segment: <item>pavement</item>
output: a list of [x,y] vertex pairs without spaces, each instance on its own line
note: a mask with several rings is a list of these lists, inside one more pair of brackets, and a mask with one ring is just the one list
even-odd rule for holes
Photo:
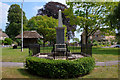
[[106,62],[96,62],[96,66],[107,66],[116,65],[120,64],[120,61],[108,61]]
[[[15,62],[0,62],[1,65],[2,63],[2,67],[24,67],[25,63]],[[120,64],[120,61],[109,61],[107,62],[96,62],[96,66],[107,66],[116,65]]]
[[14,62],[0,62],[1,65],[2,63],[2,67],[24,67],[24,64],[26,63]]

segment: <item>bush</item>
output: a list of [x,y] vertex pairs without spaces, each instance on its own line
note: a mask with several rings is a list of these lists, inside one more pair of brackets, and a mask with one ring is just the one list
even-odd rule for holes
[[17,43],[19,47],[21,44],[21,39],[17,39],[15,40]]
[[0,40],[0,46],[2,44],[2,40]]
[[38,39],[38,44],[42,45],[43,43],[44,42],[40,39]]
[[11,45],[13,41],[11,40],[13,39],[8,38],[4,38],[6,39],[2,42],[6,45]]
[[94,69],[95,63],[94,59],[91,57],[86,57],[71,61],[67,60],[54,60],[44,59],[36,57],[30,57],[26,58],[26,63],[25,67],[30,71],[33,73],[33,72],[38,75],[43,77],[56,78],[72,78],[85,75],[86,74],[90,72]]
[[99,46],[99,44],[96,40],[95,42],[93,42],[94,47],[95,46]]

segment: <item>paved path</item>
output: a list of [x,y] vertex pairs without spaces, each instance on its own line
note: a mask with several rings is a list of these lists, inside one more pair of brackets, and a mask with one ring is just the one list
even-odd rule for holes
[[96,62],[96,66],[107,66],[116,65],[120,64],[120,61],[109,61],[107,62]]
[[2,67],[23,67],[24,65],[24,63],[14,62],[0,62],[1,65],[2,63]]
[[[0,62],[1,65],[2,63],[2,67],[24,67],[24,64],[26,63],[13,62]],[[106,62],[96,62],[96,66],[105,66],[118,65],[118,62],[120,65],[120,61],[110,61]]]

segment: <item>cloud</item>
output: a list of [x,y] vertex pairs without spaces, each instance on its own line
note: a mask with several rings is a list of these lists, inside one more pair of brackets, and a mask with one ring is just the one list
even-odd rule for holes
[[34,8],[33,6],[34,14],[37,14],[38,10],[44,7],[42,6],[35,6]]
[[34,10],[37,10],[43,8],[43,6],[36,6],[35,5]]
[[0,28],[2,28],[2,30],[5,30],[6,22],[7,22],[7,18],[8,10],[10,6],[4,3],[0,2]]

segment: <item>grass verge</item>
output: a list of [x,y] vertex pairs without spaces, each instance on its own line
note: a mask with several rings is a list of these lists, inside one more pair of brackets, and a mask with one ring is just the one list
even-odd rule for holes
[[[70,80],[74,80],[82,78],[118,78],[118,65],[113,65],[115,66],[106,66],[102,67],[102,66],[95,67],[95,69],[89,74],[82,77],[72,79]],[[5,78],[39,78],[41,80],[47,80],[47,79],[34,75],[30,74],[26,69],[18,67],[3,67],[2,70],[2,77]]]

